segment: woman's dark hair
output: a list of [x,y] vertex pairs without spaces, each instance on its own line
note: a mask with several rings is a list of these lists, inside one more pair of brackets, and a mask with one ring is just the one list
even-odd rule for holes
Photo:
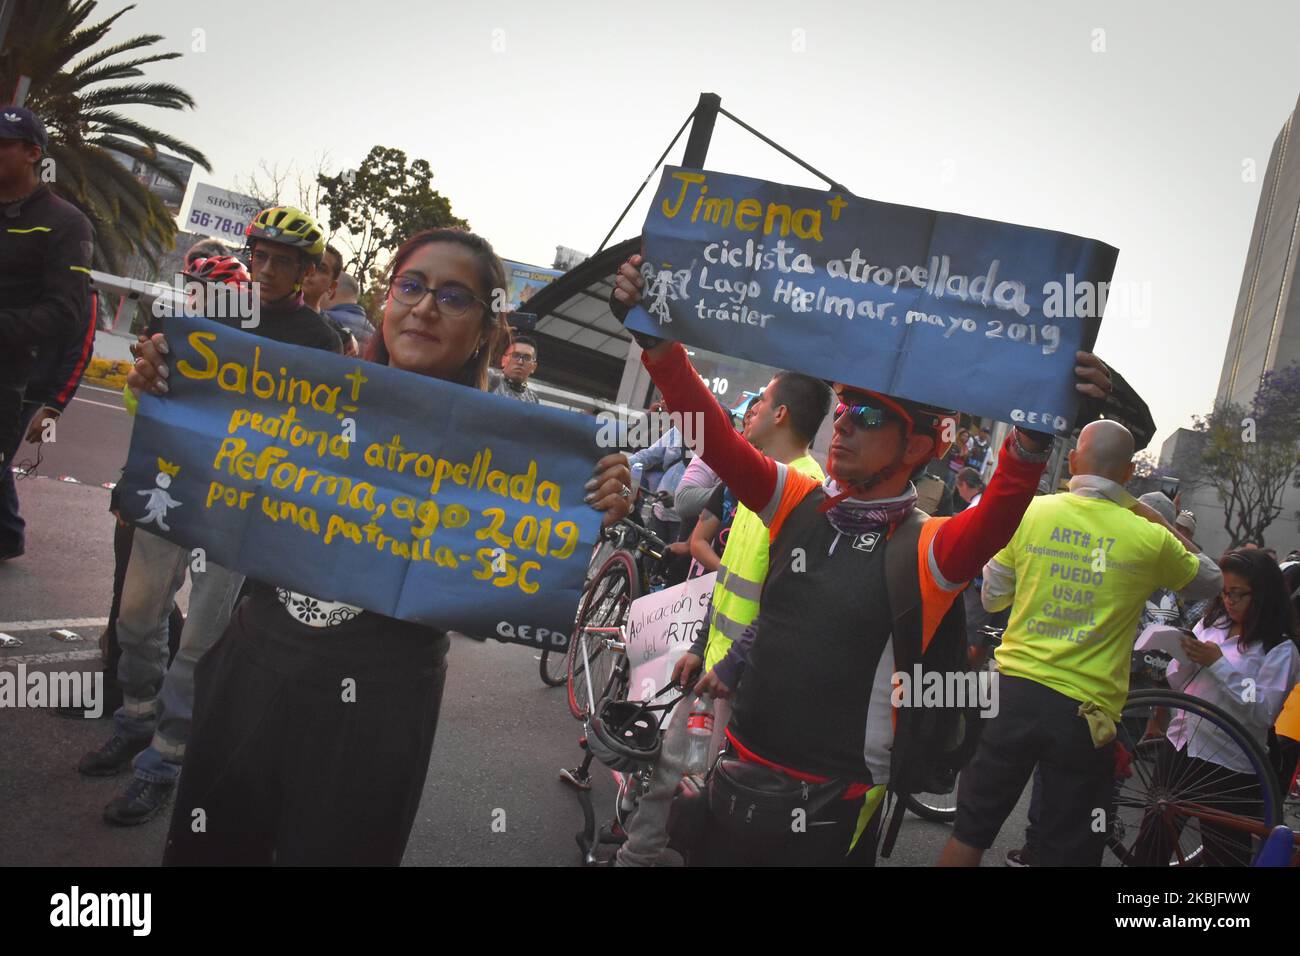
[[[1282,572],[1276,563],[1260,549],[1235,549],[1225,553],[1219,562],[1220,570],[1245,578],[1252,592],[1241,630],[1240,645],[1244,648],[1258,640],[1266,654],[1285,639],[1296,640],[1297,618]],[[1203,627],[1231,625],[1221,593],[1215,597],[1203,616]]]
[[[390,283],[413,253],[434,242],[456,242],[473,253],[478,264],[480,281],[490,304],[484,311],[480,329],[484,343],[450,380],[486,391],[488,362],[498,343],[509,334],[504,315],[495,312],[491,305],[503,297],[506,283],[504,266],[488,241],[473,233],[455,228],[437,228],[420,232],[407,239],[395,252],[386,278]],[[381,310],[376,334],[371,337],[365,356],[367,360],[387,365],[390,361],[383,334],[385,303]]]

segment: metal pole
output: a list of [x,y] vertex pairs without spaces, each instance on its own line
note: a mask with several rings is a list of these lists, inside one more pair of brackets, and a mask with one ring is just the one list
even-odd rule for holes
[[694,114],[694,118],[682,162],[683,167],[700,169],[704,167],[712,135],[721,106],[721,99],[717,94],[701,93]]

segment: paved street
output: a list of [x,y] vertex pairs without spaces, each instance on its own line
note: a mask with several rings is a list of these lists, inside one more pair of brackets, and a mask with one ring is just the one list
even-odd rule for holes
[[[462,640],[453,644],[442,713],[425,793],[405,859],[411,865],[574,865],[579,857],[572,837],[582,821],[576,799],[556,778],[558,767],[576,762],[579,725],[569,716],[561,689],[546,689],[538,679],[536,651],[518,646]],[[130,423],[118,395],[84,387],[59,424],[56,443],[44,451],[38,477],[18,482],[23,512],[29,522],[28,555],[0,566],[0,628],[25,642],[21,647],[0,650],[0,667],[23,663],[43,670],[94,669],[99,662],[95,643],[109,606],[113,565],[107,483],[114,481],[128,450]],[[154,865],[160,859],[166,816],[133,830],[112,829],[101,822],[100,811],[128,780],[83,778],[74,770],[79,757],[107,737],[110,722],[61,719],[48,710],[0,709],[0,863],[23,865]],[[908,817],[890,865],[928,865],[937,858],[949,828]],[[1024,800],[986,862],[999,866],[1006,849],[1018,845],[1023,821]],[[596,807],[602,817],[612,811],[613,785],[604,778],[597,784]],[[84,636],[82,643],[63,643],[47,636],[48,629],[65,626]],[[497,809],[505,812],[505,833],[493,831]],[[18,461],[29,456],[30,446],[24,446]]]

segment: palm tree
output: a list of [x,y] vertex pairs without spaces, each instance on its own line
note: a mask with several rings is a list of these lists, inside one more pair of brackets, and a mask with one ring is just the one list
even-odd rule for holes
[[152,47],[164,37],[148,33],[88,52],[104,40],[117,19],[133,7],[129,6],[98,23],[87,25],[98,0],[18,0],[4,50],[0,50],[0,92],[13,90],[19,75],[32,80],[25,105],[42,117],[51,136],[46,154],[53,162],[52,189],[85,212],[96,228],[94,269],[120,274],[129,256],[136,253],[153,264],[174,244],[177,226],[160,198],[148,190],[109,150],[137,161],[166,181],[185,188],[175,172],[159,161],[158,148],[162,146],[210,171],[206,157],[194,147],[116,112],[115,107],[145,105],[168,109],[194,108],[193,97],[169,83],[128,82],[144,75],[143,65],[180,57],[181,53],[155,53],[121,60],[122,56]]

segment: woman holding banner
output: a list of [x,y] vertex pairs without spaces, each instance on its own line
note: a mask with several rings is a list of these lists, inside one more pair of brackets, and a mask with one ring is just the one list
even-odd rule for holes
[[[439,630],[258,582],[236,610],[224,635],[198,666],[194,725],[163,864],[398,865],[401,860],[423,791],[444,685],[449,637]],[[490,304],[505,285],[504,269],[487,240],[457,229],[435,229],[410,237],[396,252],[391,269],[381,334],[372,339],[367,358],[396,368],[485,391],[489,358],[509,330]],[[630,510],[625,493],[630,477],[626,456],[614,453],[598,461],[586,500],[612,523]],[[145,348],[129,380],[133,389],[161,392],[167,343],[157,335]]]

